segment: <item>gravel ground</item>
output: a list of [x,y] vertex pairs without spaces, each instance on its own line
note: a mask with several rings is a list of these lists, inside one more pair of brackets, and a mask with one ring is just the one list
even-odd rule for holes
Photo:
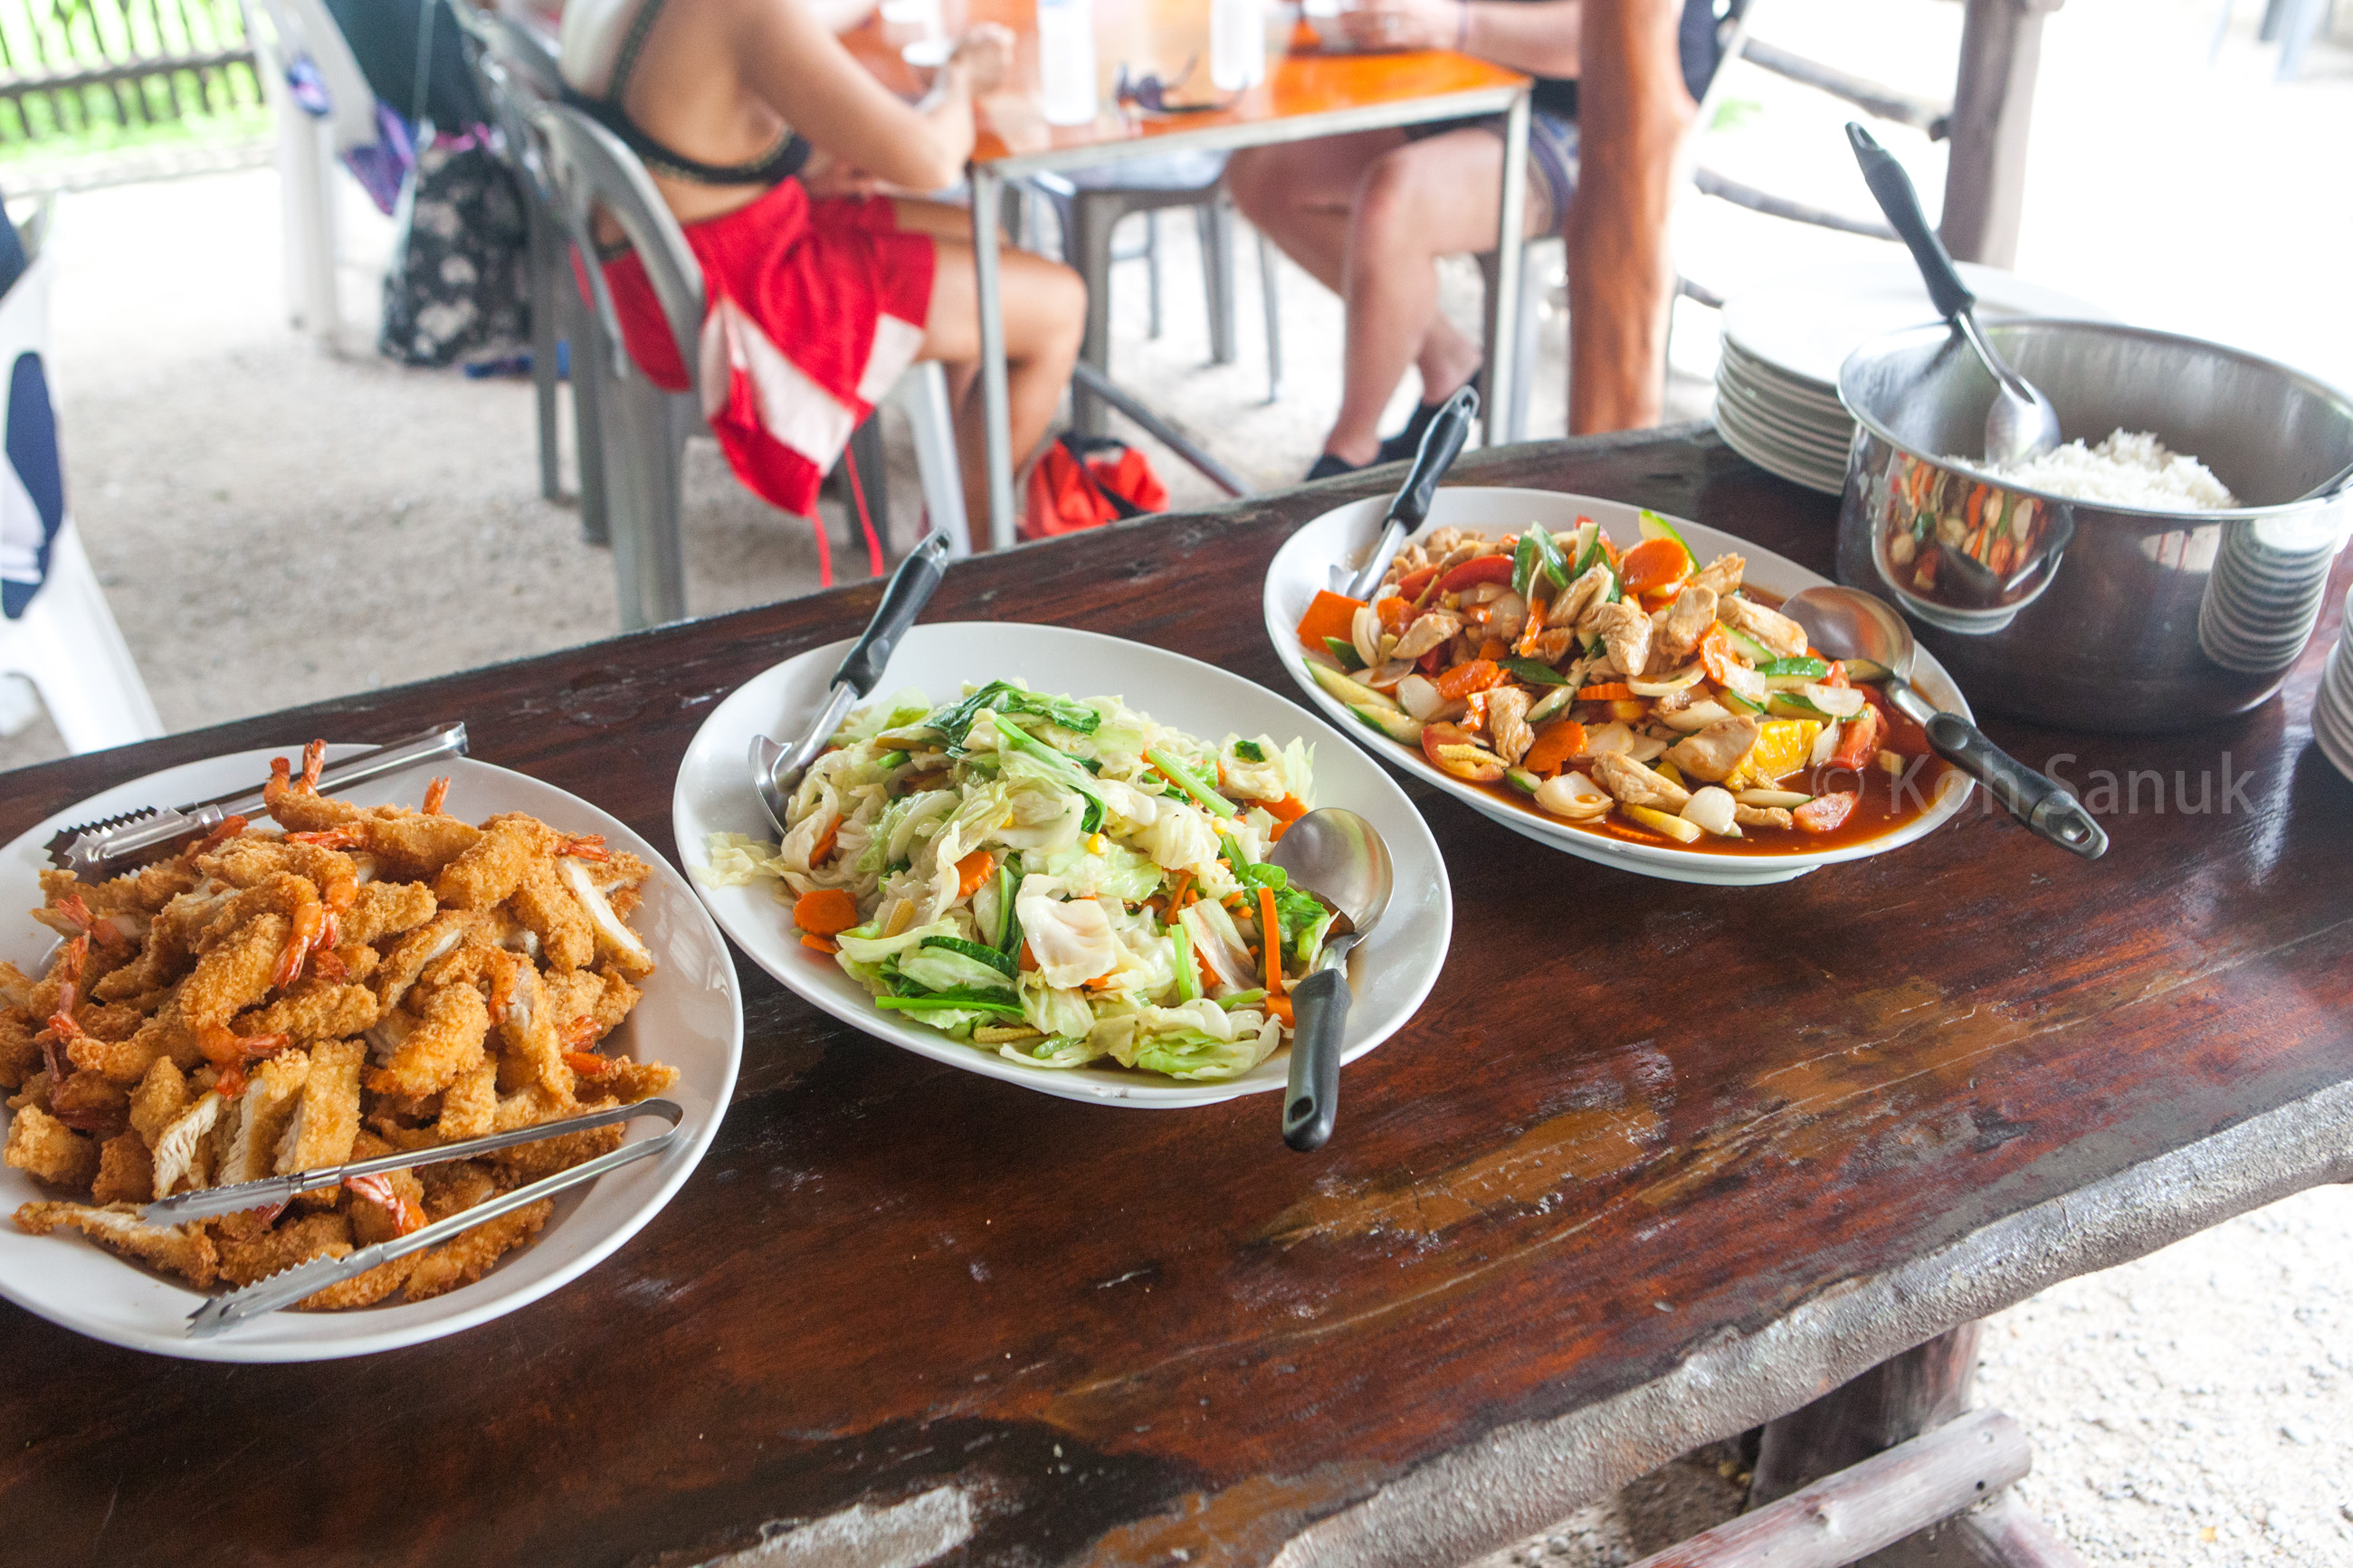
[[[90,553],[168,726],[179,729],[578,644],[615,626],[609,559],[581,542],[575,511],[537,497],[529,384],[399,370],[366,353],[387,225],[346,184],[346,353],[325,357],[283,324],[274,176],[265,169],[67,196],[58,228],[53,360],[73,503]],[[1992,1321],[1979,1394],[2032,1431],[2038,1464],[2020,1495],[2094,1563],[2353,1563],[2353,1193],[2329,1188],[2300,1195],[2129,1265],[2054,1288]],[[2137,319],[2241,343],[2353,384],[2353,319],[2321,261],[2353,251],[2353,203],[2314,200],[2305,150],[2353,145],[2353,48],[2324,43],[2296,84],[2275,86],[2250,11],[2211,70],[2204,64],[2212,0],[2070,0],[2047,31],[2021,270]],[[1336,403],[1337,302],[1286,266],[1281,289],[1290,395],[1269,407],[1255,267],[1240,268],[1240,361],[1208,368],[1190,224],[1166,223],[1167,330],[1146,340],[1141,268],[1120,269],[1115,371],[1261,485],[1303,472]],[[705,614],[810,591],[818,560],[807,524],[766,510],[734,485],[706,442],[691,449],[684,514],[691,605]],[[1741,67],[1702,159],[1735,176],[1848,211],[1865,205],[1837,133],[1839,104]],[[1623,1564],[1735,1512],[1743,1481],[1729,1448],[1691,1454],[1484,1563]],[[1933,0],[1760,1],[1761,32],[1790,47],[1925,93],[1947,93],[1959,8]],[[1888,253],[1881,246],[1692,201],[1682,215],[1677,253],[1686,273],[1721,294],[1778,270]],[[1677,310],[1670,416],[1704,413],[1715,361],[1715,318],[1685,301]],[[1544,330],[1533,429],[1561,426],[1563,336],[1556,309]],[[1884,131],[1935,205],[1942,160],[1922,138]],[[43,720],[0,743],[0,770],[58,753]],[[836,565],[846,581],[866,572],[838,508],[827,503]],[[1215,500],[1208,484],[1155,451],[1177,505]],[[1477,276],[1466,263],[1448,272],[1447,308],[1473,322]],[[893,483],[896,541],[914,538],[913,474]]]

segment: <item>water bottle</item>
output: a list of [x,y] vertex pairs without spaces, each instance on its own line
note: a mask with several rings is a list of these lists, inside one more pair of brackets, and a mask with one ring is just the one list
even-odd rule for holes
[[1096,60],[1092,21],[1092,0],[1038,0],[1036,8],[1042,115],[1050,124],[1068,126],[1089,123],[1095,119],[1098,108]]
[[1214,87],[1222,91],[1239,91],[1261,83],[1266,76],[1266,38],[1262,0],[1211,0],[1211,77]]

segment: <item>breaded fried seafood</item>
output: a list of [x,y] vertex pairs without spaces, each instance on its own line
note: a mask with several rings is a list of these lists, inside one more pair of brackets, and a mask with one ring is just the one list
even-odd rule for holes
[[[639,858],[514,813],[472,826],[442,812],[446,778],[427,790],[424,810],[355,806],[317,793],[324,743],[311,742],[300,771],[277,758],[264,800],[277,830],[236,817],[175,858],[100,884],[44,870],[38,921],[64,941],[38,979],[0,962],[0,1085],[11,1092],[4,1160],[58,1192],[16,1212],[25,1232],[78,1234],[199,1288],[246,1285],[319,1256],[335,1257],[414,1230],[617,1146],[618,1126],[308,1193],[288,1205],[166,1226],[143,1220],[142,1206],[174,1194],[309,1170],[534,1125],[660,1093],[677,1079],[674,1068],[599,1054],[597,1046],[632,1009],[653,966],[649,950],[623,921],[650,868]],[[542,1228],[552,1208],[545,1201],[309,1298],[301,1306],[322,1310],[426,1299],[471,1282]]]

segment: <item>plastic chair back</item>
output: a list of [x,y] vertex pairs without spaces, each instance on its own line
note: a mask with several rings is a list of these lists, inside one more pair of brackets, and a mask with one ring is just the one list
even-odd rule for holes
[[297,57],[308,55],[316,68],[328,95],[333,146],[338,153],[375,144],[378,139],[375,112],[375,97],[342,32],[322,0],[255,0],[275,36],[275,67],[280,70]]
[[[700,265],[640,160],[615,136],[583,111],[555,102],[540,107],[533,115],[544,136],[563,213],[586,259],[596,257],[592,223],[599,211],[619,227],[645,267],[692,386],[701,384],[699,348],[706,294]],[[599,268],[590,264],[588,271],[607,332],[616,344],[616,361],[626,357]]]

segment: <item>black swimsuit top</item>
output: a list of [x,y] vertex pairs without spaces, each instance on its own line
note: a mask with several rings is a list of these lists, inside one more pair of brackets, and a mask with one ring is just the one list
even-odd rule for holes
[[776,147],[758,159],[733,164],[712,164],[681,154],[643,130],[622,108],[626,89],[647,36],[661,10],[664,0],[645,0],[631,24],[617,57],[607,94],[596,98],[565,85],[564,100],[610,131],[651,169],[685,182],[713,185],[776,185],[796,174],[806,163],[813,149],[807,141],[790,131]]

